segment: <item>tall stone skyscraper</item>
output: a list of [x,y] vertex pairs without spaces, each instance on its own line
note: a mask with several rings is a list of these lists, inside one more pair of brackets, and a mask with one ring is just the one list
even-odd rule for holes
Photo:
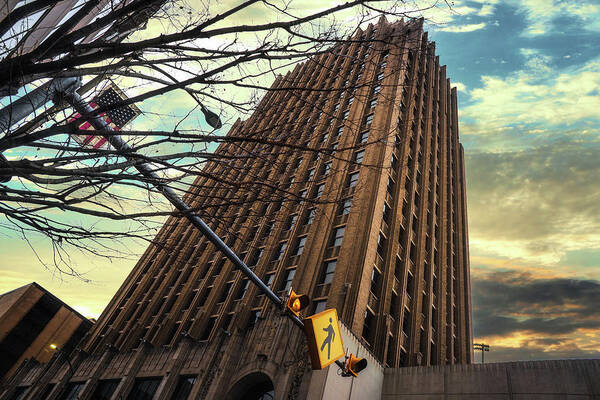
[[[383,20],[277,78],[248,121],[237,121],[216,152],[218,157],[208,163],[185,198],[254,272],[277,293],[283,294],[292,286],[296,292],[308,294],[312,301],[310,313],[336,307],[341,321],[383,367],[472,363],[472,335],[464,161],[463,149],[458,138],[457,95],[423,30],[422,21],[389,23]],[[193,398],[261,398],[274,389],[275,398],[304,398],[310,377],[303,333],[288,320],[184,218],[173,216],[167,222],[100,317],[82,348],[97,358],[106,355],[108,344],[118,350],[102,374],[98,373],[80,392],[89,394],[121,376],[117,390],[124,396],[141,388],[178,393],[186,378]],[[159,364],[160,356],[171,347],[185,349],[175,353],[178,362]],[[125,379],[120,371],[114,360],[130,366]]]

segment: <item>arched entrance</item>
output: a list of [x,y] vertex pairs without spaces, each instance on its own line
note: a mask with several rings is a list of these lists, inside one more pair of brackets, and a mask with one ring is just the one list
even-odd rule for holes
[[247,375],[240,379],[231,389],[226,397],[227,400],[274,400],[274,387],[272,381],[266,374],[259,372],[255,372]]

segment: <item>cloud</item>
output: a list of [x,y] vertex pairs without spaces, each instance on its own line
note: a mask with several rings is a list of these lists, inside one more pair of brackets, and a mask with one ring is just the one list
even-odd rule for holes
[[525,150],[491,153],[466,152],[468,206],[470,227],[470,241],[473,254],[516,258],[548,264],[556,263],[569,251],[597,247],[600,242],[600,215],[597,211],[597,204],[600,193],[600,183],[597,178],[600,167],[598,160],[600,144],[564,137],[555,143]]
[[489,16],[493,14],[495,8],[493,4],[483,4],[479,11],[477,13],[478,16]]
[[465,84],[464,84],[460,82],[452,82],[452,85],[458,89],[456,90],[466,93],[468,92]]
[[597,306],[600,302],[600,281],[594,280],[558,278],[554,279],[540,279],[532,273],[506,270],[472,275],[472,293],[474,329],[475,337],[490,344],[497,353],[495,357],[497,361],[524,359],[533,359],[579,357],[594,357],[600,353],[597,342],[600,332],[600,310]]
[[471,104],[461,109],[461,116],[472,124],[464,124],[463,134],[488,134],[497,133],[509,127],[522,127],[541,123],[546,126],[571,125],[587,119],[597,121],[600,117],[597,111],[600,107],[600,97],[593,94],[600,86],[600,60],[594,60],[578,68],[556,73],[549,67],[550,57],[529,49],[522,49],[521,53],[525,58],[525,69],[506,77],[482,76],[482,87],[471,89]]
[[471,32],[482,29],[486,26],[486,23],[480,23],[474,24],[460,25],[448,26],[438,29],[441,31],[455,33],[460,33]]
[[524,32],[524,36],[537,36],[547,34],[554,30],[555,26],[553,22],[557,19],[567,17],[581,19],[580,25],[583,29],[596,30],[600,27],[599,22],[599,7],[594,1],[558,2],[554,1],[550,3],[546,0],[520,0],[518,1],[510,1],[507,3],[517,6],[521,12],[525,15],[529,23],[528,27]]

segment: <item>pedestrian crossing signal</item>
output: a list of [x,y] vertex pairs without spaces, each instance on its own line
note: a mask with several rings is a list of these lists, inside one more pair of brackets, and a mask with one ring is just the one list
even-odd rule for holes
[[342,337],[336,309],[328,309],[316,314],[308,317],[303,320],[304,328],[307,338],[307,343],[311,359],[312,369],[318,370],[326,367],[345,355]]
[[359,372],[363,370],[367,367],[367,360],[364,358],[358,358],[351,354],[347,358],[344,365],[344,375],[347,376],[353,375],[351,376],[357,377]]
[[293,314],[299,317],[300,311],[307,307],[309,305],[310,301],[307,295],[301,294],[297,294],[291,289],[289,297],[286,304],[286,308]]

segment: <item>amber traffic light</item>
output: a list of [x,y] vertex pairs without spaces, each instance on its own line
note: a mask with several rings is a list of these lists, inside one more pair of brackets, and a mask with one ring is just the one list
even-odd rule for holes
[[367,366],[367,360],[364,358],[359,358],[355,356],[351,354],[346,360],[344,367],[344,371],[347,376],[352,375],[357,378],[359,372],[363,371]]
[[293,315],[299,316],[300,311],[307,307],[309,305],[310,301],[307,295],[301,294],[297,294],[291,289],[289,297],[287,301],[286,307]]

